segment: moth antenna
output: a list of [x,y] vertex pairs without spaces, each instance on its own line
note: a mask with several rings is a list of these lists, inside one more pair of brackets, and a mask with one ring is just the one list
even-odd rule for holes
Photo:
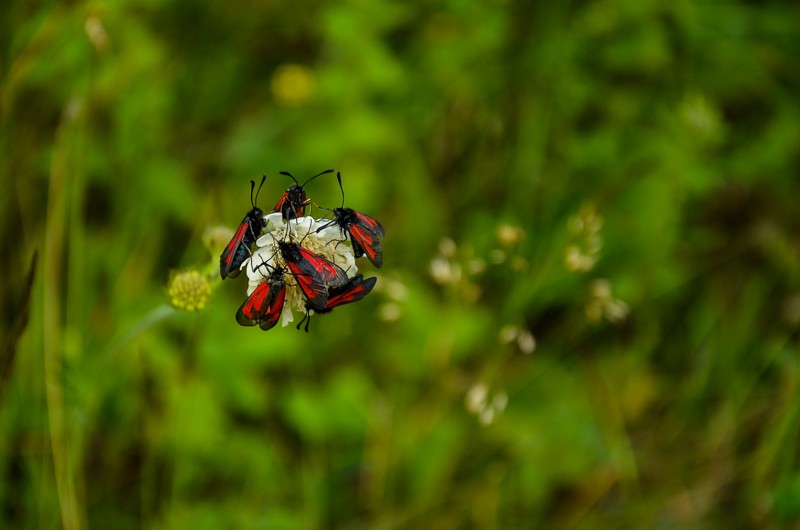
[[312,177],[305,182],[304,183],[301,187],[305,187],[307,184],[316,178],[320,176],[326,174],[331,173],[335,170],[332,169],[328,169]]
[[256,204],[258,196],[263,185],[266,179],[266,175],[263,175],[262,178],[261,182],[255,194],[255,201],[253,198],[253,190],[255,186],[255,182],[251,180],[251,203],[254,209],[256,206]]
[[342,208],[344,208],[345,200],[345,195],[343,189],[341,177],[340,172],[337,172],[337,178],[340,188],[342,196]]
[[266,261],[261,256],[261,263],[257,266],[253,267],[253,255],[251,255],[250,262],[250,268],[253,273],[263,266],[266,266]]
[[296,178],[290,173],[286,171],[280,171],[280,174],[287,176],[289,176],[299,187],[300,185]]

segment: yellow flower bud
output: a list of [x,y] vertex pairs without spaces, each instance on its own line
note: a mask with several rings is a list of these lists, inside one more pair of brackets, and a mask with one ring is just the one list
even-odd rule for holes
[[228,243],[234,235],[234,231],[228,227],[221,225],[207,227],[203,234],[203,240],[206,247],[212,255],[216,256],[222,253]]
[[315,89],[315,78],[312,70],[304,66],[296,64],[288,64],[278,68],[272,78],[271,87],[276,100],[280,104],[285,106],[296,107],[301,106],[308,102],[313,96]]
[[211,285],[209,279],[204,275],[194,270],[188,270],[173,274],[168,285],[168,292],[172,305],[176,308],[191,312],[203,309],[211,293]]

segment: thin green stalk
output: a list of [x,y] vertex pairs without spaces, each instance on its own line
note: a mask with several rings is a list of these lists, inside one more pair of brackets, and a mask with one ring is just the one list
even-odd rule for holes
[[42,306],[44,327],[43,342],[45,390],[47,405],[47,413],[55,478],[63,528],[67,530],[79,530],[83,527],[81,514],[77,501],[74,471],[71,463],[63,385],[63,349],[62,280],[63,274],[66,225],[70,180],[72,173],[72,162],[70,140],[75,131],[79,110],[71,104],[67,109],[57,130],[52,158],[43,257],[43,293]]
[[123,335],[112,343],[107,349],[103,357],[107,360],[112,359],[121,349],[132,341],[143,332],[154,325],[177,313],[176,309],[166,304],[163,304],[156,307],[152,310]]

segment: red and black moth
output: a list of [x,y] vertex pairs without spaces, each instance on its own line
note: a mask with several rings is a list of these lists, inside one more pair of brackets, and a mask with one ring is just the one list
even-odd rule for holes
[[251,326],[258,325],[262,330],[266,331],[274,327],[280,318],[286,298],[286,284],[283,278],[285,269],[277,265],[263,282],[259,284],[238,310],[236,314],[236,321],[243,326]]
[[385,234],[382,225],[376,220],[371,217],[350,208],[344,208],[344,193],[340,173],[337,172],[337,177],[342,193],[342,207],[333,208],[334,221],[316,230],[319,232],[331,224],[337,224],[345,235],[350,237],[352,243],[354,256],[358,258],[365,254],[375,267],[382,268],[382,246],[380,240]]
[[316,307],[325,307],[329,297],[328,287],[339,287],[345,284],[348,280],[346,273],[341,267],[301,246],[297,243],[281,241],[279,245],[279,251],[284,260],[289,271],[294,277],[299,287],[308,301]]
[[291,173],[282,170],[279,174],[289,176],[294,182],[284,193],[274,208],[272,212],[280,212],[284,221],[303,216],[305,213],[305,206],[311,202],[307,196],[304,187],[310,182],[319,176],[333,172],[333,168],[322,172],[312,177],[301,185],[299,183]]
[[240,266],[250,254],[250,247],[257,240],[266,224],[264,213],[255,203],[266,177],[264,175],[254,198],[255,181],[251,180],[251,202],[252,208],[246,215],[240,224],[231,240],[222,253],[220,259],[220,274],[222,279],[235,278],[240,274]]
[[357,275],[348,279],[345,283],[337,287],[332,287],[328,288],[328,297],[325,305],[318,305],[309,299],[306,304],[306,314],[296,327],[298,331],[305,320],[305,331],[308,332],[311,316],[310,311],[312,310],[317,314],[323,314],[331,312],[336,307],[346,304],[358,301],[371,292],[377,280],[376,276],[364,280],[362,274]]

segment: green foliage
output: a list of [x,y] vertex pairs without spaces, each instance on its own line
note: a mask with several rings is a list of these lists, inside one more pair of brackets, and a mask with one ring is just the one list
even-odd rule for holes
[[[541,4],[515,0],[297,2],[121,1],[5,2],[0,7],[0,246],[6,265],[0,286],[5,316],[0,333],[0,527],[7,528],[725,528],[795,528],[800,520],[798,329],[800,322],[800,180],[800,10],[792,3],[610,1]],[[245,296],[245,280],[219,281],[213,230],[235,227],[248,207],[248,180],[268,174],[259,205],[269,209],[289,183],[278,170],[305,177],[330,167],[342,171],[348,205],[376,217],[387,229],[383,270],[360,262],[361,273],[380,276],[375,292],[361,302],[314,319],[310,334],[279,326],[268,332],[237,326],[233,315]],[[169,278],[188,269],[205,306],[191,313],[170,307]],[[340,204],[335,179],[322,177],[309,186],[309,195],[323,207]]]

